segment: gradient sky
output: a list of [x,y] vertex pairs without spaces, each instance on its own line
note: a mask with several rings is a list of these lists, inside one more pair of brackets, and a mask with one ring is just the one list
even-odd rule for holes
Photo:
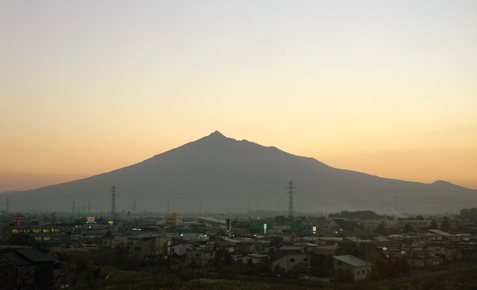
[[430,183],[436,180],[445,180],[477,190],[477,1],[138,1],[6,1],[0,0],[0,191],[29,189],[91,176],[133,164],[207,135],[217,130],[229,137],[248,140],[267,146],[274,146],[293,154],[312,157],[334,167],[364,172],[383,177]]

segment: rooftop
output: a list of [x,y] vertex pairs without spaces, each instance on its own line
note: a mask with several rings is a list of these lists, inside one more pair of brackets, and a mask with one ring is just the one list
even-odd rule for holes
[[345,255],[341,256],[334,256],[333,258],[355,267],[368,266],[372,266],[372,264],[361,259],[355,257],[351,255]]

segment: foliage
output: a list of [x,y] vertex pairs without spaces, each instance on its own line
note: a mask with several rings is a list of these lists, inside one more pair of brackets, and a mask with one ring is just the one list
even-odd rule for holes
[[261,263],[257,263],[259,264],[255,265],[255,271],[257,275],[267,275],[271,273],[271,265],[267,263],[263,263],[263,262]]
[[387,234],[386,228],[385,228],[384,224],[379,224],[375,230],[374,229],[374,233],[377,233],[384,236]]
[[444,217],[444,220],[442,221],[440,229],[443,231],[448,232],[451,228],[450,224],[447,217]]
[[381,219],[385,217],[377,214],[372,211],[367,210],[365,211],[342,211],[339,213],[331,214],[330,213],[329,218],[342,218],[357,219],[364,220]]
[[283,216],[276,216],[274,219],[275,223],[282,224],[289,222],[289,219],[287,217]]
[[338,269],[335,274],[335,281],[338,282],[346,282],[344,283],[352,282],[353,280],[353,274],[348,271],[346,271],[346,272],[341,269]]
[[26,246],[35,245],[37,249],[38,247],[39,249],[40,244],[36,242],[36,240],[32,237],[27,236],[29,235],[23,234],[13,234],[12,236],[7,239],[8,244],[13,245],[28,245]]
[[[150,272],[142,271],[126,271],[108,268],[104,270],[110,275],[109,279],[100,284],[99,290],[134,290],[172,289],[191,290],[195,289],[220,290],[226,289],[235,290],[268,290],[272,289],[277,290],[295,289],[299,290],[316,289],[323,287],[320,285],[312,285],[308,283],[302,286],[299,281],[287,281],[283,280],[269,281],[254,281],[219,279],[215,279],[197,278],[189,280],[185,280],[174,274],[157,271]],[[223,269],[232,268],[232,266],[221,268]]]
[[477,220],[477,208],[474,207],[469,209],[466,208],[461,210],[460,213],[460,218],[464,219],[468,219],[469,221],[476,222]]
[[414,229],[410,224],[406,224],[403,228],[403,231],[407,233],[415,231],[414,230]]
[[236,274],[233,267],[231,266],[224,266],[226,267],[222,267],[219,272],[219,277],[225,279],[234,279],[236,275]]
[[324,255],[318,255],[314,254],[311,256],[310,263],[311,268],[312,266],[311,273],[314,276],[322,277],[325,277],[328,270],[333,268],[333,259],[331,255],[326,256]]

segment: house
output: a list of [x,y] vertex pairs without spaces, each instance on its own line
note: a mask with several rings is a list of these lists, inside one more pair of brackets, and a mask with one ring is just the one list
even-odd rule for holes
[[212,264],[214,262],[215,258],[215,252],[214,250],[204,249],[192,249],[191,251],[187,252],[186,257],[185,265],[188,266],[192,264],[194,262],[197,267],[202,267],[208,264]]
[[237,259],[239,263],[247,264],[250,260],[252,264],[258,264],[263,262],[264,263],[268,262],[269,256],[264,254],[253,253],[251,254],[245,255]]
[[332,245],[330,246],[319,246],[314,249],[314,253],[317,255],[322,255],[326,256],[330,255],[334,256],[338,248],[338,246]]
[[175,256],[173,255],[181,256],[192,250],[195,247],[194,244],[193,244],[189,242],[176,242],[176,244],[172,245],[171,248],[171,255]]
[[310,266],[310,259],[311,255],[307,253],[295,252],[291,252],[283,255],[273,261],[272,262],[272,269],[274,269],[278,266],[283,269],[287,272],[302,263],[307,265]]
[[351,273],[354,281],[366,278],[367,274],[371,273],[372,264],[363,260],[358,258],[351,255],[344,255],[340,256],[333,256],[334,262],[334,268],[336,271],[341,270],[346,273],[346,272]]
[[430,247],[425,249],[420,247],[410,247],[401,249],[397,248],[398,249],[393,249],[392,255],[395,256],[405,257],[409,264],[414,267],[420,267],[440,265],[442,262],[442,258],[436,255],[441,248]]
[[182,216],[176,213],[173,213],[173,214],[165,216],[165,225],[168,226],[176,226],[182,223]]
[[130,245],[130,255],[134,257],[144,258],[146,256],[152,256],[163,255],[167,254],[168,248],[166,238],[162,237],[156,237],[152,238],[145,238],[142,240]]
[[372,243],[341,243],[336,251],[336,255],[341,256],[347,255],[351,255],[355,257],[360,259],[365,260],[373,264],[377,262],[378,260],[390,262],[388,257],[384,253],[382,250]]
[[56,280],[59,276],[61,263],[56,259],[39,251],[39,250],[31,248],[23,248],[7,246],[0,248],[0,277],[0,285],[4,286],[8,285],[7,288],[14,289],[52,289]]
[[108,232],[102,237],[103,243],[102,243],[104,248],[120,248],[121,246],[121,241],[116,239],[116,237],[112,232],[108,230]]

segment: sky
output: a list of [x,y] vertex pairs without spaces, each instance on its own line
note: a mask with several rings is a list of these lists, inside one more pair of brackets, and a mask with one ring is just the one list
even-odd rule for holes
[[239,140],[245,139],[266,146],[274,146],[295,155],[312,157],[333,167],[363,172],[383,177],[428,183],[443,180],[477,190],[477,1],[124,1],[0,1],[0,191],[26,190],[83,178],[131,165],[205,136],[217,130],[226,136]]

